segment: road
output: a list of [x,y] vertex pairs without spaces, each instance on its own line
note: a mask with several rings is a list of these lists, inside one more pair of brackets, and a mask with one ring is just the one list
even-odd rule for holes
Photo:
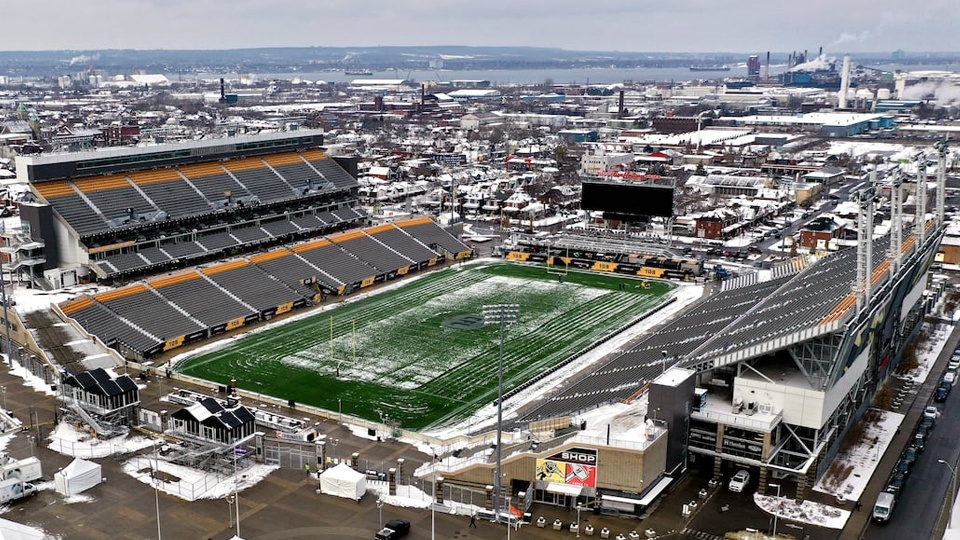
[[942,416],[914,466],[911,470],[904,490],[895,507],[893,517],[887,525],[882,526],[871,523],[864,538],[890,539],[915,538],[934,538],[933,532],[941,517],[941,511],[945,512],[944,503],[952,499],[949,495],[952,474],[946,465],[939,463],[940,458],[953,466],[960,456],[960,448],[957,444],[956,423],[960,415],[960,392],[952,392],[944,404],[939,404],[942,410]]

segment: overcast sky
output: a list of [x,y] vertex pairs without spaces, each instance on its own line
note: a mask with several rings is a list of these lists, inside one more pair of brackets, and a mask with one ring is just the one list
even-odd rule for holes
[[821,46],[831,53],[875,51],[960,51],[960,4],[955,0],[811,0],[787,2],[778,0],[518,0],[19,0],[4,3],[4,24],[0,36],[0,50],[106,49],[111,48],[158,49],[212,49],[288,46],[460,45],[487,46],[541,46],[567,49],[672,52],[746,52],[814,50]]

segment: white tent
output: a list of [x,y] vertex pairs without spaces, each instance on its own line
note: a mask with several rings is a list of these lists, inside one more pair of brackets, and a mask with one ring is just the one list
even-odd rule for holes
[[44,540],[51,537],[45,534],[44,531],[8,520],[0,518],[0,539],[5,540]]
[[354,470],[344,463],[342,463],[329,469],[320,475],[320,487],[321,493],[358,500],[362,497],[366,489],[366,475]]
[[102,478],[101,467],[99,464],[77,458],[66,467],[55,473],[55,488],[57,492],[65,496],[69,496],[78,494],[99,484]]

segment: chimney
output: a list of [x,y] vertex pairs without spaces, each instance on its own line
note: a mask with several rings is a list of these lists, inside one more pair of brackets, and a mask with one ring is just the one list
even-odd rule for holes
[[850,83],[850,58],[849,54],[844,56],[841,78],[841,83],[838,96],[838,109],[847,109],[847,95]]
[[619,119],[623,117],[624,113],[624,103],[625,91],[621,89],[619,93],[619,105],[617,118]]
[[770,75],[770,51],[767,51],[766,56],[766,62],[764,78],[769,81]]

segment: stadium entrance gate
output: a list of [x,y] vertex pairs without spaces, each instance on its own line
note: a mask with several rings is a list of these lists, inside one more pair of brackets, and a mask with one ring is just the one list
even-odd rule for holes
[[264,464],[300,470],[306,470],[308,464],[311,471],[322,470],[322,463],[323,457],[319,446],[313,442],[286,440],[264,436]]

